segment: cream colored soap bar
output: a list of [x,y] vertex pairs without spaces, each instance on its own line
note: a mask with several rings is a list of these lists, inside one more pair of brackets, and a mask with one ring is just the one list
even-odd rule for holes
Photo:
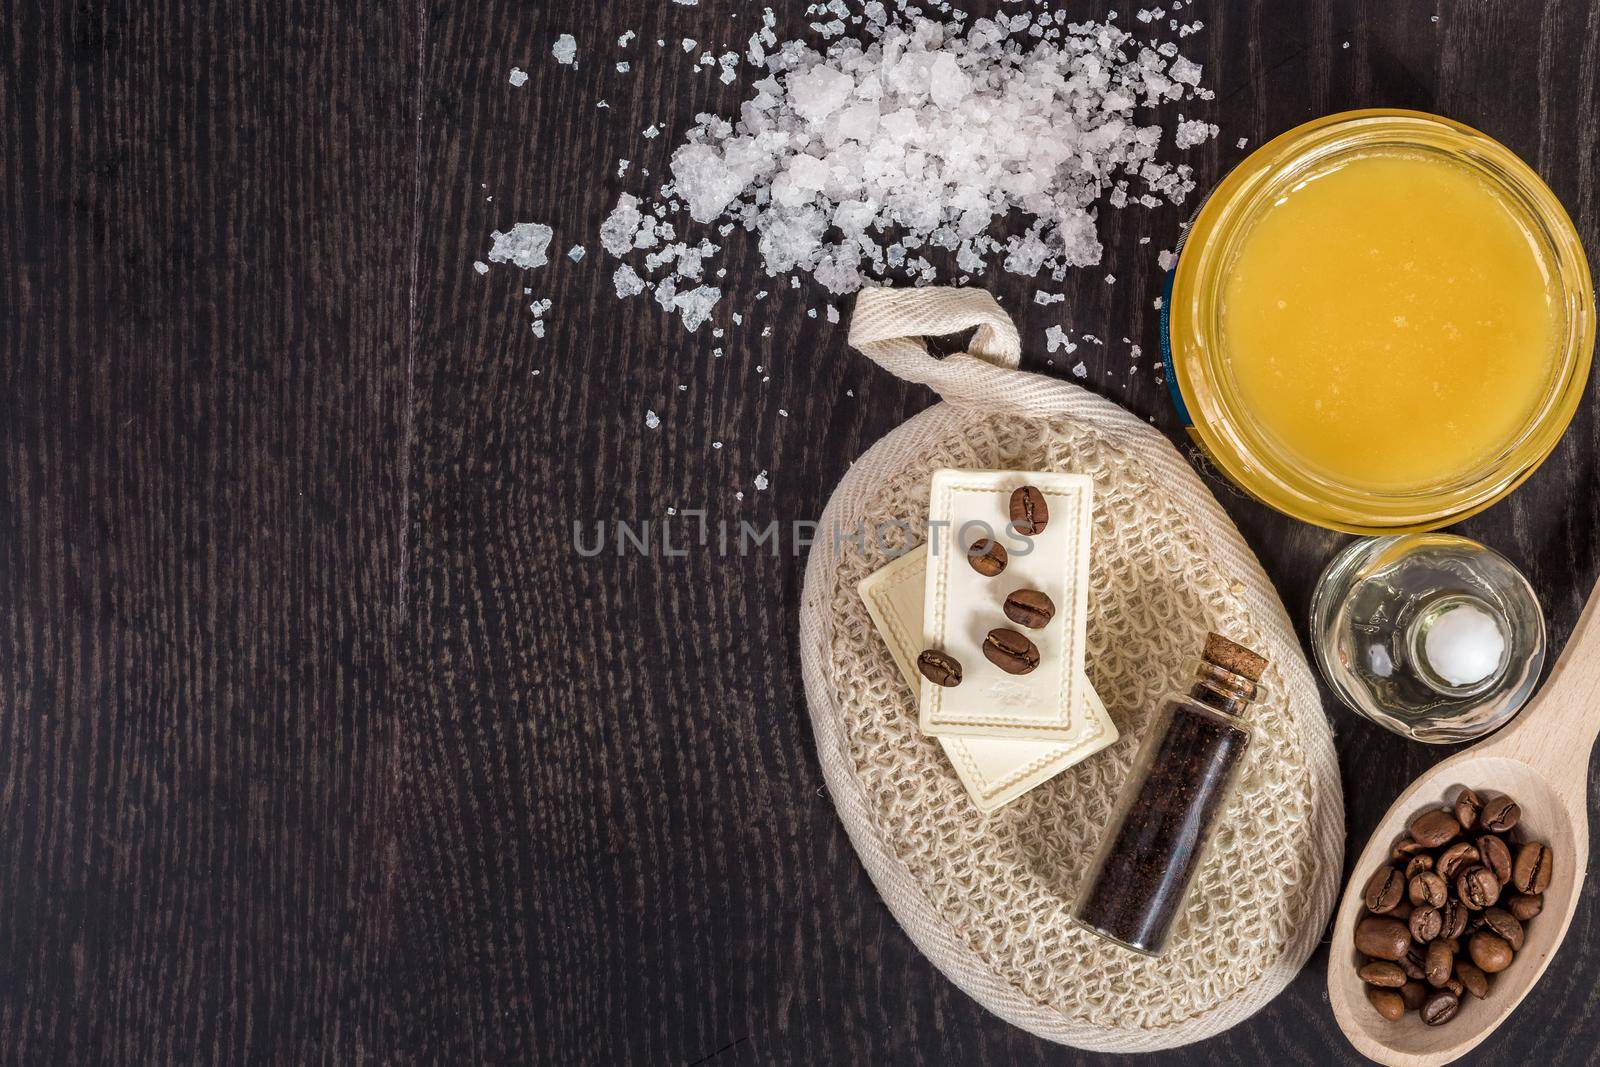
[[[1074,717],[1075,733],[1069,741],[1045,742],[1016,739],[950,736],[937,738],[979,810],[991,812],[1116,741],[1119,733],[1086,677],[1080,681],[1085,700]],[[922,648],[920,633],[927,554],[926,545],[898,559],[862,581],[858,588],[876,627],[914,694],[922,681],[914,663]]]
[[[919,710],[921,727],[927,734],[1005,737],[1063,741],[1073,736],[1074,711],[1084,703],[1082,690],[1092,482],[1088,476],[1041,472],[943,470],[933,475],[929,511],[929,549],[923,612],[923,647],[943,651],[961,663],[964,680],[956,687],[921,684]],[[981,650],[987,633],[1002,626],[1027,636],[1039,648],[1039,666],[1028,674],[1012,675],[989,661]],[[1007,620],[1001,606],[1008,593],[1027,588],[1044,592],[1055,605],[1056,616],[1042,629],[1026,629]],[[1010,527],[1009,503],[1013,491],[1030,484],[1044,495],[1049,519],[1040,533],[1024,539]],[[1009,561],[998,577],[980,575],[964,549],[987,531],[1008,551]]]

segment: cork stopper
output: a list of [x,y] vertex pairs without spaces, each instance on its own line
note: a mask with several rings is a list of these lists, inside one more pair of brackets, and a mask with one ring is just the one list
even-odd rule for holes
[[1259,682],[1268,662],[1265,658],[1249,649],[1212,632],[1208,634],[1202,655],[1205,661],[1254,682]]

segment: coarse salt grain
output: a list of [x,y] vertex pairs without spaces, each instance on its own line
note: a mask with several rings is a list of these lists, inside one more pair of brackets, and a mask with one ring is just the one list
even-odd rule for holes
[[552,47],[552,54],[559,64],[566,65],[575,65],[577,46],[574,37],[569,34],[561,34]]
[[514,87],[520,87],[528,81],[528,73],[515,66],[510,69],[509,80],[510,84]]
[[661,421],[657,413],[652,410],[647,409],[645,416],[645,425],[652,430],[657,429],[660,425]]
[[542,267],[547,261],[546,253],[553,236],[551,227],[535,223],[517,223],[508,232],[493,231],[491,235],[492,245],[487,257],[490,263],[509,262],[523,269]]
[[[1173,132],[1134,122],[1170,103],[1204,96],[1200,66],[1179,55],[1175,44],[1145,45],[1109,23],[1066,24],[1063,17],[1018,15],[943,24],[906,9],[891,15],[884,3],[845,5],[812,7],[861,24],[865,41],[842,38],[821,51],[800,40],[779,44],[770,9],[749,44],[744,60],[766,69],[734,122],[703,113],[672,157],[673,180],[661,190],[659,205],[681,201],[697,224],[741,227],[755,235],[764,267],[773,275],[810,273],[832,293],[852,293],[869,280],[899,275],[927,285],[942,273],[926,253],[938,249],[953,254],[962,275],[980,276],[993,263],[1012,273],[1064,278],[1066,269],[1098,263],[1103,253],[1094,222],[1102,206],[1180,204],[1194,186],[1191,168],[1158,160],[1163,141],[1182,150],[1216,135],[1217,126],[1181,116]],[[645,285],[670,285],[665,307],[675,307],[681,274],[671,259],[659,259],[645,271],[666,275]],[[996,238],[989,229],[1017,211],[1025,220],[1025,230]],[[740,57],[725,52],[715,63],[730,72]]]

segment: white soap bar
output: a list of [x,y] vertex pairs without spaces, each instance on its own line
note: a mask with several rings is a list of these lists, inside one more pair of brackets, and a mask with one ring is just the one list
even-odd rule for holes
[[[920,687],[919,718],[927,734],[1066,740],[1072,735],[1074,710],[1081,706],[1093,481],[1088,476],[1045,472],[944,470],[933,475],[929,511],[929,551],[923,614],[923,647],[942,651],[962,664],[963,682],[948,688],[925,681]],[[989,661],[981,652],[986,635],[994,628],[1013,629],[1030,639],[1040,651],[1038,667],[1028,674],[1012,675]],[[1023,588],[1045,593],[1055,605],[1056,616],[1042,629],[1027,629],[1008,621],[1001,608],[1007,595]],[[1030,484],[1041,492],[1049,510],[1043,531],[1026,539],[1011,529],[1009,506],[1012,492]],[[1008,564],[997,577],[984,576],[972,566],[965,548],[983,536],[991,536],[1008,551]]]
[[[1116,742],[1119,733],[1086,676],[1081,683],[1085,701],[1074,718],[1075,731],[1072,739],[1058,742],[955,736],[937,738],[977,808],[986,813],[994,811],[1052,777]],[[915,661],[921,650],[920,635],[927,553],[925,545],[898,559],[863,580],[857,588],[873,621],[914,695],[922,682]]]

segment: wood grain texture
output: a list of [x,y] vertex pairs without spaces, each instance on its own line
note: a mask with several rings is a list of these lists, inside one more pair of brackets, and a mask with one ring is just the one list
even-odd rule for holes
[[[1093,1063],[992,1018],[924,962],[875,896],[822,790],[799,679],[795,623],[802,557],[576,557],[570,523],[707,508],[709,522],[814,519],[853,457],[933,399],[850,353],[816,289],[765,278],[750,243],[729,238],[719,339],[687,333],[647,302],[615,300],[597,229],[621,191],[648,189],[697,111],[733,112],[741,91],[692,70],[677,41],[740,48],[761,8],[737,0],[326,4],[8,3],[0,28],[0,484],[0,1046],[18,1062],[260,1062]],[[1503,140],[1543,173],[1596,248],[1600,16],[1581,0],[1393,4],[1366,0],[1197,4],[1206,31],[1184,42],[1218,97],[1189,111],[1222,125],[1221,138],[1189,153],[1204,187],[1274,132],[1328,111],[1380,103],[1440,110]],[[1022,326],[1031,367],[1051,373],[1042,333],[1057,321],[1110,342],[1085,354],[1090,386],[1178,436],[1164,389],[1128,346],[1155,353],[1156,249],[1170,247],[1188,207],[1105,217],[1106,267],[1069,280],[1066,304],[1038,309],[1024,279],[986,279]],[[1554,457],[1514,498],[1461,526],[1526,569],[1562,642],[1600,568],[1595,485],[1600,428],[1587,402]],[[1600,1035],[1596,912],[1587,901],[1539,993],[1467,1062],[1585,1062]],[[1291,989],[1247,1025],[1160,1063],[1357,1062],[1328,1012],[1320,953]],[[1331,703],[1355,841],[1438,752],[1369,727]],[[1343,539],[1272,515],[1206,475],[1301,621],[1317,571]],[[492,231],[522,220],[556,227],[555,261],[542,271],[475,273]],[[531,335],[528,302],[553,298],[548,337]],[[561,32],[580,41],[576,71],[548,57]],[[773,4],[786,34],[804,23],[804,3]]]

